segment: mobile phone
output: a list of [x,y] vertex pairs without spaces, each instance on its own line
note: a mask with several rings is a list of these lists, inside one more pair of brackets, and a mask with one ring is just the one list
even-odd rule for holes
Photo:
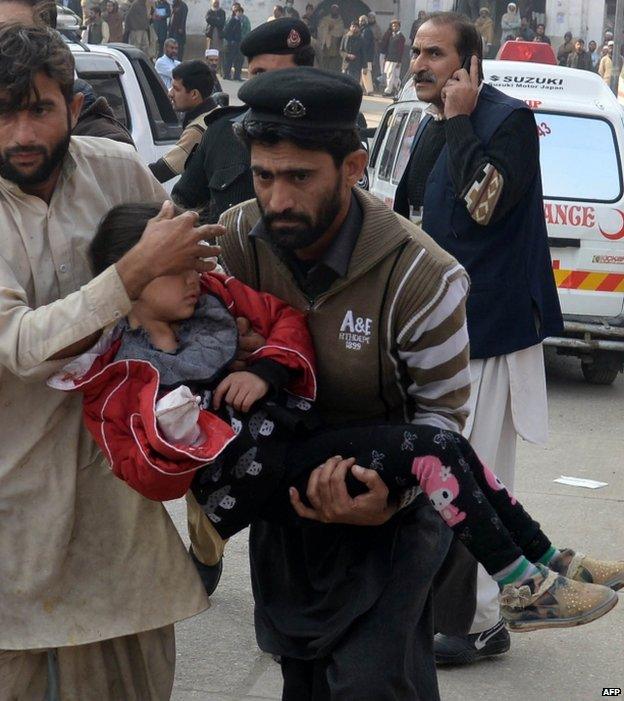
[[[472,56],[476,54],[469,54],[463,60],[461,68],[466,70],[470,74]],[[478,79],[480,84],[483,80],[483,74],[481,62],[480,60],[478,63]]]

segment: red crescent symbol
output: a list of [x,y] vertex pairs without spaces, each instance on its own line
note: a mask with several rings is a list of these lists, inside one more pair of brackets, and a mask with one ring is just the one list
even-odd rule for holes
[[624,213],[618,209],[613,210],[621,216],[622,224],[620,230],[616,232],[611,233],[604,231],[600,225],[599,226],[600,233],[606,238],[610,240],[618,240],[624,238]]

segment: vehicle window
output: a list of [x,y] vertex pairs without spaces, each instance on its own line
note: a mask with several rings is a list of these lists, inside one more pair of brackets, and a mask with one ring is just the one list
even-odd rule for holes
[[390,120],[394,113],[393,107],[386,112],[380,125],[378,126],[373,150],[369,159],[369,167],[374,168],[387,131]]
[[129,130],[131,130],[131,123],[130,114],[126,102],[119,75],[112,75],[80,73],[79,77],[88,82],[92,87],[95,93],[98,97],[102,96],[106,98],[116,118]]
[[152,66],[144,59],[136,59],[133,63],[138,64],[136,72],[148,112],[154,141],[166,141],[177,140],[181,132],[181,127],[162,83]]
[[540,159],[544,197],[548,199],[555,199],[582,201],[613,202],[621,198],[622,190],[622,180],[621,165],[614,130],[605,119],[541,112],[535,114],[537,122],[540,146]]
[[399,150],[392,174],[392,183],[397,185],[406,167],[410,157],[412,144],[420,122],[422,113],[421,108],[416,108],[411,111],[401,142]]
[[378,171],[378,177],[382,180],[389,180],[390,176],[397,152],[403,126],[408,116],[409,112],[404,110],[395,112],[390,123],[387,137],[384,146],[380,161],[380,165]]

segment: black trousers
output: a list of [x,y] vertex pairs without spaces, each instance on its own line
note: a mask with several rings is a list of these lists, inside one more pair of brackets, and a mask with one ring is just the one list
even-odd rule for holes
[[232,79],[231,71],[234,67],[234,74],[233,79],[238,80],[241,76],[241,71],[244,58],[240,50],[240,45],[241,44],[229,41],[225,49],[225,55],[223,65],[223,74],[224,78],[229,80]]
[[402,525],[397,537],[391,578],[374,606],[354,622],[328,656],[311,660],[282,657],[283,690],[282,701],[440,701],[433,651],[433,617],[432,590],[435,578],[448,550],[451,534],[439,520],[422,518],[419,524]]

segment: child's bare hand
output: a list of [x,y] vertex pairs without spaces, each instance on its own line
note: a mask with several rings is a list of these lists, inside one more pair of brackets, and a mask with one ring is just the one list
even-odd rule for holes
[[213,407],[216,411],[220,408],[222,401],[231,406],[235,409],[246,413],[256,401],[260,399],[266,395],[269,389],[269,384],[264,380],[253,373],[245,371],[231,373],[220,383],[214,393],[213,400]]

